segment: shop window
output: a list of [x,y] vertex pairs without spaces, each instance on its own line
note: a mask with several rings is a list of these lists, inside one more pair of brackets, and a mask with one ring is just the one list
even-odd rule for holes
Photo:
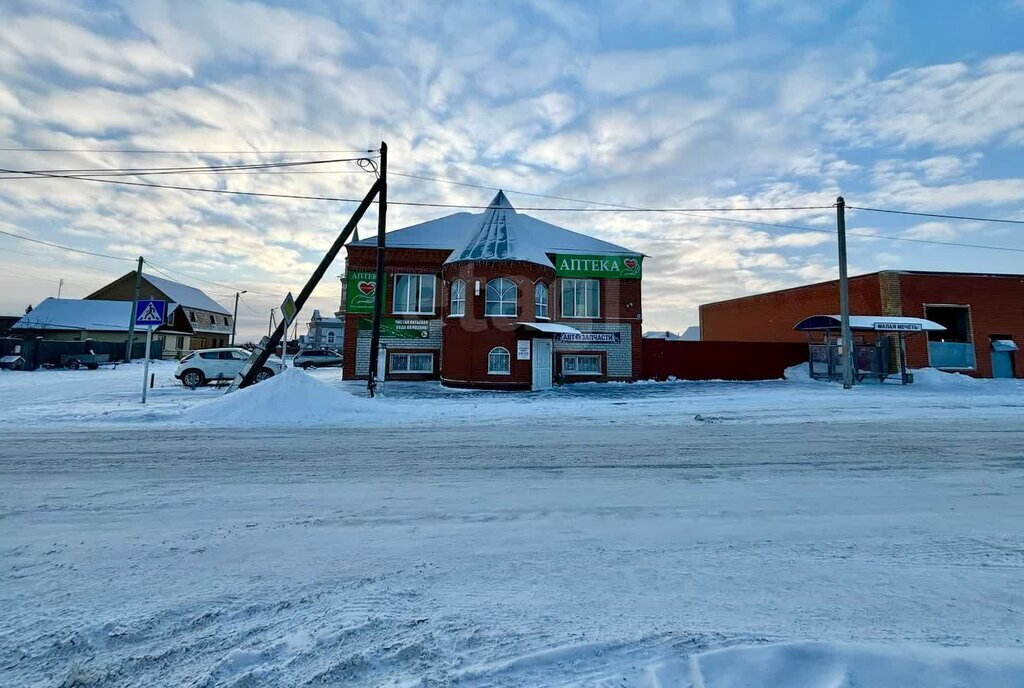
[[517,287],[512,280],[505,278],[499,278],[488,281],[486,289],[485,315],[489,316],[510,317],[515,317],[517,313]]
[[561,283],[561,300],[562,316],[568,318],[599,318],[599,282],[595,279],[563,279]]
[[434,355],[431,353],[390,353],[390,372],[393,374],[432,374],[434,369]]
[[548,319],[548,286],[542,282],[538,282],[535,287],[535,317]]
[[489,352],[488,357],[488,374],[497,375],[506,375],[510,374],[510,354],[508,350],[503,347],[496,347]]
[[601,375],[601,357],[596,355],[562,355],[562,373],[565,375]]
[[434,310],[434,275],[401,274],[395,276],[395,284],[393,310],[394,314],[432,314]]
[[464,316],[465,312],[465,297],[466,285],[464,281],[460,279],[453,282],[451,288],[451,293],[450,316]]

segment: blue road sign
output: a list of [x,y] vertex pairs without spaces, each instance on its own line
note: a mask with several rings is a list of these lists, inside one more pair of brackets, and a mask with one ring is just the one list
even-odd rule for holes
[[139,300],[137,304],[135,315],[135,322],[136,326],[158,326],[164,323],[166,308],[166,302],[162,300]]

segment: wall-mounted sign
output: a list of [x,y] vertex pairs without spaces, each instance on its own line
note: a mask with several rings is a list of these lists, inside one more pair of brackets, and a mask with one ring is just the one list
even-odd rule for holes
[[581,333],[559,333],[555,335],[556,341],[562,342],[585,343],[617,344],[621,342],[621,332],[583,332]]
[[531,344],[530,340],[517,340],[517,360],[530,360]]
[[567,254],[556,254],[555,261],[556,275],[563,277],[586,277],[632,279],[640,279],[642,275],[642,256],[610,256]]
[[[410,339],[424,339],[429,337],[429,320],[412,320],[388,318],[381,318],[381,338]],[[372,318],[363,318],[358,320],[358,331],[363,332],[372,332],[373,322]]]
[[[346,313],[373,313],[376,293],[376,271],[354,271],[350,270],[347,275],[346,284]],[[387,279],[385,275],[384,301],[386,305],[387,292],[386,283]]]
[[874,323],[874,329],[877,331],[893,331],[897,332],[906,331],[920,331],[923,329],[921,324],[917,323],[889,322],[882,321]]

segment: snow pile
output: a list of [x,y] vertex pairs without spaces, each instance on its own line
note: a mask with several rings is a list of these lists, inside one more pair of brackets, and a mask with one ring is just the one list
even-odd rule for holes
[[847,686],[918,688],[1019,688],[1024,676],[1024,652],[1018,649],[998,649],[926,646],[890,646],[806,642],[750,647],[737,647],[712,651],[693,657],[691,661],[691,681],[696,688],[829,688]]
[[392,412],[387,406],[376,401],[359,397],[319,381],[295,368],[290,368],[268,380],[206,402],[197,404],[184,413],[183,421],[194,424],[224,426],[260,426],[345,425],[346,418],[357,418],[363,421],[373,417],[388,415]]
[[792,381],[805,383],[810,382],[817,382],[810,375],[807,363],[803,363],[787,368],[784,372],[784,379],[788,381]]
[[913,369],[914,384],[920,388],[943,390],[954,390],[958,388],[976,388],[980,384],[984,384],[981,380],[961,373],[943,371],[933,368]]

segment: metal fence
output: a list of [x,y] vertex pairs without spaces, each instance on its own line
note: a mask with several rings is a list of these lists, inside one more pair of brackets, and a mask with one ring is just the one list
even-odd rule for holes
[[[31,370],[44,366],[59,366],[62,355],[79,355],[91,353],[109,356],[111,361],[119,361],[123,359],[125,348],[125,342],[105,342],[89,340],[75,341],[36,339],[0,338],[0,356],[19,355],[26,360],[26,369]],[[145,355],[145,336],[139,341],[134,341],[132,349],[132,359],[142,359]],[[163,352],[163,341],[153,339],[150,355],[151,359],[161,359]]]

